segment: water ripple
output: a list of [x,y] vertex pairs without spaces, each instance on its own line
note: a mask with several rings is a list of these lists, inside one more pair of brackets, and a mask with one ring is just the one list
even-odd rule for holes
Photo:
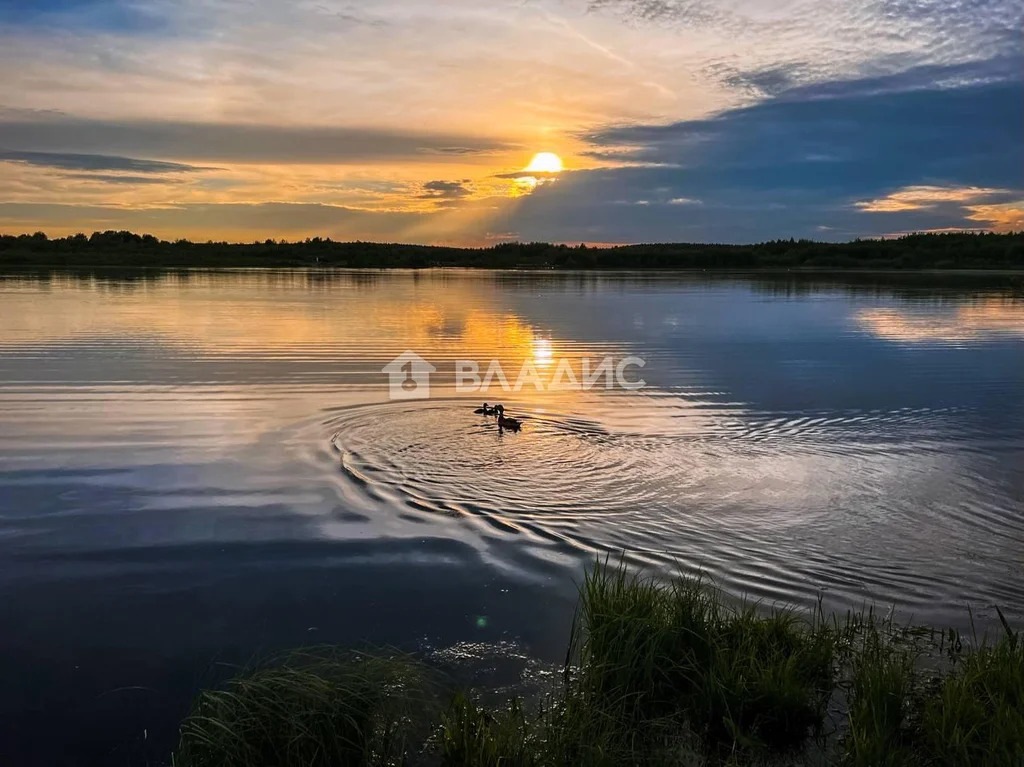
[[[959,585],[952,573],[966,573],[963,560],[947,563],[950,581],[937,581],[924,539],[937,535],[974,540],[975,559],[987,545],[996,550],[1020,538],[1022,519],[1002,488],[954,459],[959,450],[970,456],[980,439],[988,455],[996,444],[1007,451],[1024,451],[1024,441],[1013,431],[968,428],[949,438],[949,421],[965,414],[956,408],[907,408],[839,413],[759,413],[659,394],[633,409],[644,418],[634,424],[624,398],[594,416],[520,406],[514,409],[525,423],[522,433],[501,433],[492,418],[472,414],[473,405],[461,400],[387,403],[336,410],[321,425],[347,484],[384,509],[404,508],[403,519],[431,516],[463,517],[501,537],[523,535],[584,551],[624,551],[641,563],[708,572],[732,591],[771,601],[807,603],[824,590],[845,607],[871,599],[934,610],[936,600],[956,601]],[[1015,594],[1018,601],[1024,593],[996,573],[988,584],[974,583],[975,596]],[[659,408],[661,430],[651,429],[649,408]]]

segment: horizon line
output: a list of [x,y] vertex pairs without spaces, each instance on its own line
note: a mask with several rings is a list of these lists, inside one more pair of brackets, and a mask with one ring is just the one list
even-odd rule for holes
[[165,239],[149,233],[138,233],[131,230],[94,230],[89,236],[83,232],[50,238],[44,231],[10,234],[0,231],[0,240],[38,240],[48,242],[73,241],[92,245],[92,238],[97,236],[126,235],[148,245],[228,246],[233,247],[321,245],[378,245],[472,251],[485,251],[507,246],[542,246],[577,249],[610,250],[634,247],[676,246],[745,247],[782,243],[803,243],[830,246],[867,242],[883,242],[916,237],[969,236],[985,236],[1012,237],[1024,235],[1024,231],[997,232],[990,229],[950,229],[897,232],[842,240],[817,240],[806,238],[782,237],[754,242],[670,241],[640,241],[619,243],[597,242],[581,240],[554,241],[509,239],[486,245],[458,245],[364,239],[338,240],[317,235],[295,240],[271,237],[251,240],[191,240],[187,238]]

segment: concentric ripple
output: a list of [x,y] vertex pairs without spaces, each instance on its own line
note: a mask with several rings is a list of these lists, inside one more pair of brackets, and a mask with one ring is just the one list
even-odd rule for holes
[[[585,409],[593,418],[510,403],[510,409],[525,421],[521,433],[500,432],[493,418],[476,415],[466,400],[395,402],[339,409],[324,423],[341,473],[355,492],[380,505],[378,513],[459,516],[482,523],[498,541],[516,533],[584,551],[622,552],[640,563],[705,570],[730,592],[790,603],[810,603],[825,590],[838,606],[854,606],[866,599],[935,611],[937,603],[953,607],[961,578],[974,578],[974,592],[985,603],[1017,603],[1024,595],[1007,574],[975,572],[977,557],[1001,558],[1006,545],[1020,535],[1020,519],[1007,495],[1013,491],[991,473],[977,471],[978,460],[994,451],[1018,451],[1023,447],[1016,433],[959,431],[951,438],[947,423],[964,415],[947,409],[905,409],[819,413],[746,412],[735,406],[662,397],[638,402],[632,415],[624,402]],[[956,559],[956,576],[936,582],[927,542],[938,535],[949,541],[971,541],[970,558]]]
[[345,471],[371,493],[389,501],[401,496],[412,505],[443,512],[490,511],[525,517],[541,516],[550,523],[564,517],[622,514],[640,506],[667,502],[678,495],[679,483],[686,481],[682,466],[669,460],[672,444],[666,440],[611,433],[597,423],[576,416],[516,410],[526,424],[520,433],[501,432],[493,418],[475,415],[464,402],[433,402],[424,404],[374,406],[349,409],[330,424],[337,429],[332,439]]

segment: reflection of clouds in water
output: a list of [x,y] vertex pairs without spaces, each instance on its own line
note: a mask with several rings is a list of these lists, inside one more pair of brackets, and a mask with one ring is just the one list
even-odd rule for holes
[[339,358],[387,357],[412,346],[423,353],[457,350],[485,350],[496,356],[526,358],[534,356],[534,328],[520,317],[498,306],[486,284],[475,280],[421,280],[402,274],[388,281],[386,289],[378,290],[354,276],[332,282],[330,294],[313,291],[302,275],[194,274],[183,280],[173,275],[148,283],[114,284],[70,280],[46,292],[47,311],[38,311],[38,282],[3,282],[5,311],[0,317],[0,348],[26,344],[47,344],[109,336],[159,341],[208,354],[256,353],[264,357],[329,355]]
[[884,308],[862,309],[855,314],[857,322],[869,332],[887,340],[907,342],[963,342],[1001,335],[1024,336],[1024,303],[1012,300],[989,299],[976,304],[961,306],[950,312],[929,312]]
[[[439,273],[392,272],[384,280],[369,280],[364,272],[294,272],[168,274],[149,281],[56,280],[46,284],[46,310],[39,309],[39,281],[13,279],[1,283],[6,310],[0,317],[0,360],[14,379],[36,378],[39,357],[60,362],[47,368],[48,378],[100,381],[281,382],[290,377],[293,383],[332,380],[374,390],[387,383],[379,372],[385,363],[410,348],[437,365],[436,386],[453,384],[457,359],[479,360],[481,373],[496,359],[512,385],[527,361],[547,372],[541,377],[546,383],[556,362],[566,361],[577,381],[581,378],[583,357],[625,356],[617,344],[552,339],[552,330],[534,325],[506,301],[490,279]],[[502,397],[500,388],[483,396]],[[537,391],[528,383],[525,397]]]

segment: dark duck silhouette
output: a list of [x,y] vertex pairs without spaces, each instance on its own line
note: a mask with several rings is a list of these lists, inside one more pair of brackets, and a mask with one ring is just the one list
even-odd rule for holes
[[504,416],[504,407],[499,404],[494,407],[494,410],[498,417],[498,422],[499,430],[506,429],[515,432],[521,431],[522,423],[519,419]]
[[483,407],[475,409],[474,413],[478,414],[489,415],[494,415],[496,412],[496,407],[490,407],[487,402],[483,403]]

